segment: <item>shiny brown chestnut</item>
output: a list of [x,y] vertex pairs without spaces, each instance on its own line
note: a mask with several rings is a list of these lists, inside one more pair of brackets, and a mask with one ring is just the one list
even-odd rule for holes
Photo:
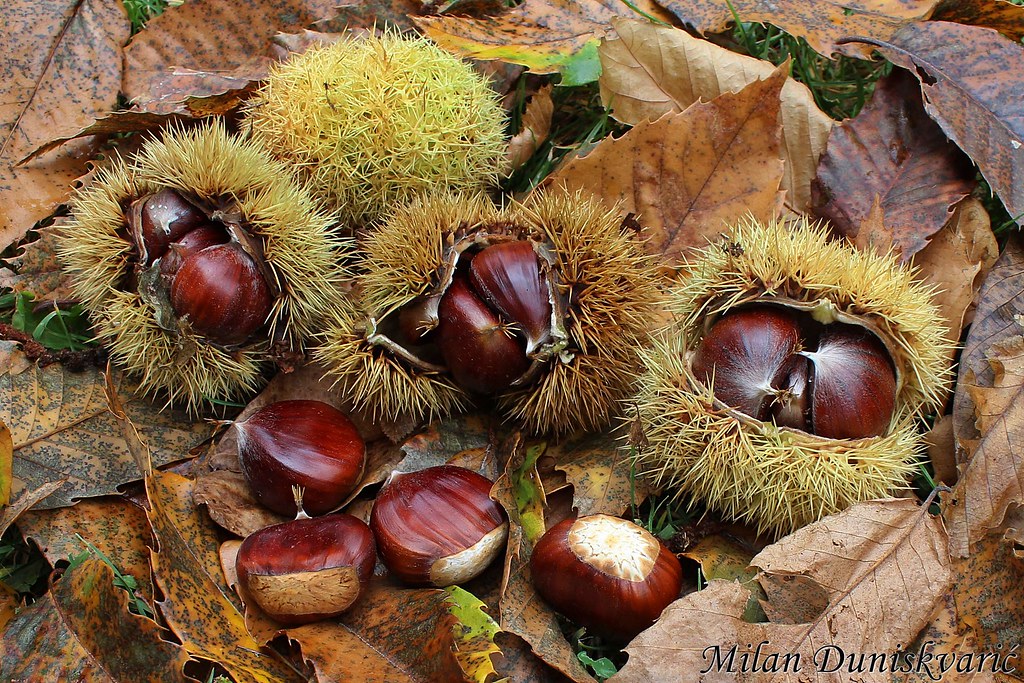
[[480,574],[502,552],[508,535],[508,523],[503,510],[489,495],[492,482],[482,475],[461,467],[444,465],[409,473],[396,473],[378,494],[371,513],[370,522],[382,560],[390,572],[409,584],[443,587],[463,583]]
[[369,528],[362,520],[348,514],[333,514],[315,518],[303,518],[263,528],[249,535],[241,544],[236,561],[236,571],[243,594],[252,599],[269,617],[288,625],[299,625],[337,616],[350,608],[364,592],[372,577],[376,558],[374,540]]
[[889,427],[895,408],[897,379],[894,365],[883,343],[865,327],[839,322],[821,325],[799,311],[779,306],[762,305],[746,307],[728,312],[712,324],[694,352],[691,367],[695,377],[711,387],[717,400],[759,420],[773,420],[778,426],[798,429],[831,439],[858,439],[883,435]]
[[149,265],[166,253],[170,244],[207,221],[206,215],[175,190],[165,188],[153,194],[136,199],[128,213],[128,220],[134,242],[139,253],[139,262]]
[[612,516],[598,514],[564,520],[550,528],[537,543],[530,558],[531,579],[537,592],[553,609],[594,634],[614,644],[625,644],[656,621],[664,609],[678,597],[682,586],[682,568],[677,558],[653,535],[632,522]]
[[208,247],[223,244],[229,242],[229,236],[222,224],[206,223],[190,231],[178,239],[170,243],[165,253],[160,258],[160,274],[166,277],[172,277],[176,274],[184,260],[191,255]]
[[853,439],[884,434],[888,428],[895,408],[896,392],[896,376],[893,364],[886,349],[876,337],[865,330],[846,325],[828,325],[823,332],[817,350],[803,353],[810,361],[811,421],[814,433],[820,436],[837,439]]
[[467,391],[485,395],[493,395],[506,389],[528,369],[529,363],[521,341],[517,339],[509,324],[503,322],[470,288],[465,278],[457,276],[440,302],[438,310],[439,322],[436,332],[438,346],[455,381]]
[[700,381],[713,386],[713,393],[720,401],[758,420],[768,419],[777,387],[772,384],[793,354],[801,350],[801,334],[795,313],[781,307],[756,306],[726,314],[715,323],[695,352],[692,364],[693,373]]
[[291,488],[297,485],[303,487],[303,505],[310,515],[322,515],[339,507],[360,481],[365,465],[365,444],[357,429],[345,414],[328,404],[312,400],[288,400],[268,404],[247,419],[236,423],[239,462],[243,473],[257,501],[268,508],[283,515],[294,516],[297,510]]
[[549,340],[550,334],[552,310],[547,284],[542,275],[539,262],[531,242],[522,240],[491,245],[475,255],[470,263],[469,276],[473,288],[487,305],[518,326],[525,338],[527,355],[531,355],[539,345]]
[[187,316],[192,329],[215,343],[230,345],[243,343],[264,324],[271,311],[272,297],[268,283],[253,258],[247,254],[236,241],[204,248],[184,258],[174,277],[170,293],[172,309],[180,317]]

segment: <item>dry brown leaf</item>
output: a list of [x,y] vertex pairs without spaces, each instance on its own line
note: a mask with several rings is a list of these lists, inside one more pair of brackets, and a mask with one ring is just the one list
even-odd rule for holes
[[949,361],[953,360],[953,349],[959,342],[962,331],[973,311],[977,296],[985,277],[994,265],[999,255],[998,244],[992,231],[988,213],[977,198],[968,197],[956,205],[953,214],[939,232],[931,238],[925,248],[914,255],[912,263],[919,271],[921,280],[937,288],[935,303],[939,306],[947,333],[946,338],[951,348]]
[[1013,40],[1020,41],[1024,36],[1024,7],[1005,0],[942,0],[932,16],[932,20],[953,22],[994,28]]
[[597,47],[601,37],[613,18],[619,16],[637,16],[632,7],[645,14],[667,22],[673,18],[661,6],[650,0],[641,0],[627,4],[610,0],[526,0],[505,13],[485,19],[446,16],[414,19],[424,33],[446,49],[466,57],[482,60],[500,60],[522,65],[539,74],[560,72],[562,85],[579,85],[596,80],[600,74],[600,64],[597,58]]
[[[696,39],[681,29],[632,20],[617,19],[612,22],[618,36],[605,40],[599,49],[602,65],[600,84],[602,101],[616,119],[634,126],[644,120],[654,120],[669,112],[680,112],[699,100],[708,101],[726,92],[737,92],[756,80],[768,78],[777,68],[769,62],[733,52],[705,40]],[[818,108],[809,89],[792,78],[787,78],[781,92],[782,157],[787,164],[781,186],[787,193],[787,207],[802,214],[810,207],[810,185],[834,122]]]
[[738,219],[749,215],[765,221],[781,210],[780,184],[784,169],[779,150],[780,93],[786,77],[779,69],[766,79],[756,81],[737,93],[725,93],[707,103],[696,103],[680,114],[667,114],[654,122],[642,122],[618,139],[606,138],[585,157],[574,159],[550,176],[547,182],[592,192],[610,205],[621,201],[623,211],[635,213],[646,228],[647,248],[670,265],[677,265],[687,248],[704,246]]
[[0,639],[0,678],[6,681],[70,681],[116,683],[146,681],[171,683],[183,680],[183,668],[190,658],[181,647],[168,641],[168,634],[153,620],[128,612],[127,594],[114,586],[114,573],[100,559],[89,558],[52,584],[49,591],[32,605],[24,608],[9,622]]
[[[68,482],[55,494],[38,504],[41,509],[70,505],[80,498],[117,493],[117,487],[142,476],[131,454],[120,423],[108,410],[102,373],[94,369],[73,373],[56,364],[42,368],[19,362],[16,354],[8,359],[8,365],[0,368],[0,419],[11,426],[15,452],[14,465],[15,489],[23,487],[35,488],[46,482],[64,478]],[[165,410],[131,393],[135,385],[118,374],[116,382],[131,419],[151,448],[154,465],[158,466],[190,457],[189,450],[209,437],[211,430],[207,424],[189,418],[181,411]]]
[[[0,287],[8,287],[17,292],[26,291],[34,293],[36,301],[68,301],[74,299],[70,287],[70,277],[61,267],[56,256],[56,241],[52,227],[38,230],[40,238],[22,246],[20,255],[9,262],[18,270],[16,275],[12,271],[0,272]],[[66,219],[57,219],[54,224],[58,226]]]
[[614,433],[597,433],[576,438],[550,446],[545,454],[554,459],[555,469],[564,472],[568,482],[573,488],[573,507],[578,515],[601,514],[620,516],[634,506],[638,506],[649,496],[650,488],[646,483],[632,475],[628,454],[622,447],[623,440]]
[[936,481],[952,486],[958,478],[956,463],[954,428],[954,421],[951,415],[944,415],[938,419],[930,430],[924,436],[929,458],[934,470],[934,477]]
[[805,0],[667,0],[663,5],[685,23],[694,27],[701,33],[721,33],[738,17],[743,22],[770,23],[797,37],[805,38],[812,49],[829,58],[836,52],[864,59],[870,57],[870,49],[859,45],[841,44],[842,39],[851,36],[865,36],[880,40],[888,39],[907,23],[927,19],[939,0],[826,0],[822,2],[809,2]]
[[[620,683],[656,681],[660,683],[690,682],[695,672],[707,673],[718,652],[721,664],[734,646],[733,673],[720,672],[706,676],[705,681],[736,680],[743,652],[749,662],[760,649],[760,667],[775,653],[776,673],[742,677],[754,681],[824,681],[849,683],[849,673],[818,673],[814,664],[828,651],[834,664],[840,649],[845,653],[891,653],[911,642],[927,622],[936,603],[951,584],[942,523],[911,499],[865,502],[804,528],[762,551],[752,562],[764,571],[760,582],[772,584],[776,595],[785,591],[791,577],[805,577],[818,585],[828,598],[828,606],[810,623],[746,623],[741,618],[750,593],[738,583],[715,581],[669,606],[655,626],[641,634],[626,648],[630,659],[613,681]],[[889,681],[889,674],[863,674],[857,679],[864,682]]]
[[16,520],[29,509],[56,492],[68,482],[64,479],[45,483],[35,489],[22,491],[10,505],[0,510],[0,537],[4,534]]
[[0,509],[11,503],[11,498],[13,479],[13,442],[10,430],[4,422],[0,419]]
[[993,373],[991,387],[967,381],[958,385],[958,391],[969,392],[976,408],[976,425],[981,437],[966,463],[962,466],[960,478],[943,510],[949,529],[951,551],[954,557],[966,557],[974,545],[992,530],[1000,527],[1008,510],[1024,502],[1024,374],[1024,336],[1019,335],[992,341],[986,356]]
[[17,592],[5,584],[0,583],[0,632],[2,632],[10,621],[17,613],[21,605],[21,598]]
[[928,118],[920,101],[916,80],[904,71],[896,69],[893,74],[879,82],[871,100],[857,116],[834,128],[829,136],[828,147],[819,164],[817,177],[812,185],[815,213],[828,220],[839,233],[851,239],[856,237],[877,201],[884,216],[884,222],[904,260],[926,246],[929,237],[940,230],[949,218],[951,206],[967,195],[975,184],[973,169],[964,154],[948,141],[939,126]]
[[549,135],[554,107],[551,95],[553,86],[547,83],[534,95],[526,106],[522,119],[521,129],[510,141],[507,155],[508,159],[508,173],[515,171],[533,155]]
[[246,89],[251,82],[264,78],[272,61],[272,39],[279,32],[295,32],[336,16],[338,4],[332,0],[277,0],[255,3],[239,3],[228,0],[193,0],[178,7],[173,7],[151,20],[145,29],[135,36],[125,50],[125,69],[123,92],[138,110],[155,113],[188,112],[187,100],[228,94]]
[[37,3],[11,2],[0,4],[0,25],[5,26],[5,38],[0,47],[0,195],[0,251],[21,238],[34,223],[52,214],[57,205],[66,198],[71,182],[85,172],[85,162],[92,155],[93,143],[87,140],[24,166],[15,166],[25,156],[54,137],[80,130],[115,106],[121,75],[121,49],[128,37],[130,27],[121,5],[100,0],[64,1]]
[[29,510],[18,519],[18,527],[25,538],[33,540],[52,565],[79,554],[86,549],[84,542],[88,542],[105,554],[122,573],[131,575],[137,580],[140,594],[150,603],[153,597],[151,573],[149,562],[149,548],[153,545],[152,534],[145,512],[141,507],[123,498],[108,497],[82,501],[73,507],[50,510]]
[[920,81],[927,112],[938,122],[942,129],[975,163],[1016,222],[1024,225],[1024,163],[1024,55],[1021,44],[1002,35],[993,29],[940,21],[911,23],[886,40],[864,40],[873,45],[889,60],[913,73]]
[[[937,657],[944,655],[951,656],[968,654],[981,656],[982,652],[972,629],[961,624],[957,617],[955,600],[953,594],[946,594],[942,599],[932,616],[928,625],[906,649],[909,652],[917,652],[927,645],[927,651]],[[1004,679],[996,679],[990,668],[980,672],[975,671],[969,674],[961,673],[954,678],[951,674],[947,674],[946,679],[959,683],[1004,683]],[[930,666],[928,670],[913,671],[894,679],[900,683],[924,683],[934,681],[939,672],[931,669],[938,668]]]

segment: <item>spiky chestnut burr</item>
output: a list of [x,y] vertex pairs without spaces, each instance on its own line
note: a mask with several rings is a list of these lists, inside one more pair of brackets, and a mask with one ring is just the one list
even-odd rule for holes
[[417,419],[447,414],[472,401],[493,401],[504,415],[532,432],[560,434],[607,425],[619,399],[625,398],[638,368],[637,349],[647,337],[660,296],[657,269],[631,234],[623,230],[621,217],[585,195],[557,191],[536,193],[524,202],[499,210],[485,199],[438,194],[403,207],[366,237],[362,245],[359,305],[338,315],[314,354],[359,409],[374,410],[387,420],[410,415]]
[[479,191],[495,183],[505,154],[505,115],[486,80],[465,63],[424,38],[389,32],[381,36],[347,37],[330,45],[314,47],[275,67],[263,85],[246,106],[244,126],[267,151],[301,173],[322,200],[338,208],[349,225],[363,226],[420,193],[441,186],[457,191]]
[[[793,224],[744,222],[727,233],[721,242],[701,250],[686,269],[689,275],[670,291],[669,307],[676,319],[642,354],[646,369],[638,381],[639,393],[633,398],[649,445],[636,455],[636,470],[655,484],[732,518],[753,523],[759,530],[781,535],[862,500],[885,496],[903,486],[923,445],[914,420],[920,413],[937,408],[949,380],[948,349],[930,291],[891,256],[879,256],[827,238],[824,228],[803,221]],[[723,367],[714,368],[714,382],[705,368],[696,373],[692,362],[705,337],[745,306],[764,304],[785,309],[783,317],[811,322],[827,348],[832,330],[852,329],[867,341],[869,363],[894,373],[893,408],[881,434],[854,438],[832,438],[813,433],[813,422],[821,423],[831,415],[799,425],[806,415],[803,409],[753,417],[716,396],[713,387]],[[831,359],[821,358],[805,373],[791,371],[775,389],[793,389],[808,381]],[[846,391],[845,403],[865,400],[867,405],[850,407],[884,415],[874,391],[863,400]],[[838,354],[842,373],[856,353],[834,348],[824,355]],[[822,351],[810,348],[797,352],[803,358]],[[878,360],[877,346],[883,346],[886,356]],[[828,408],[839,416],[844,409]]]
[[682,568],[677,558],[653,535],[630,521],[606,515],[598,514],[562,521],[549,529],[536,544],[530,559],[531,579],[539,595],[557,611],[597,635],[619,645],[627,643],[643,630],[651,626],[669,604],[678,598],[682,585]]
[[[351,242],[332,233],[337,216],[322,210],[310,194],[293,180],[287,168],[269,157],[253,143],[231,136],[220,121],[189,128],[171,128],[159,139],[148,141],[130,161],[117,160],[71,199],[72,218],[59,234],[58,256],[71,276],[73,291],[90,314],[97,337],[109,348],[114,361],[139,378],[143,393],[164,392],[169,402],[182,403],[195,412],[204,401],[239,399],[259,387],[273,361],[272,346],[301,350],[329,311],[339,304]],[[172,301],[173,282],[187,261],[224,243],[231,244],[231,256],[256,278],[257,289],[267,288],[267,308],[256,311],[256,298],[228,293],[228,311],[242,308],[250,334],[242,336],[231,316],[207,330],[191,323],[200,317]],[[190,279],[191,290],[178,299],[203,304],[210,296]],[[181,213],[188,215],[185,228],[178,229]]]

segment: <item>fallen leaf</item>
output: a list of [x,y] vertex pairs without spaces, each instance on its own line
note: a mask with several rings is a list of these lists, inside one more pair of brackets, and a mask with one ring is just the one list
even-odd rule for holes
[[485,683],[491,676],[497,674],[492,661],[492,655],[498,655],[502,652],[495,643],[494,638],[500,630],[499,626],[486,612],[484,603],[467,591],[457,586],[447,587],[449,609],[458,622],[453,625],[455,636],[455,656],[467,679],[476,683]]
[[868,36],[878,40],[887,40],[908,23],[928,19],[938,0],[826,0],[822,2],[809,2],[803,0],[668,0],[662,4],[679,19],[702,34],[723,32],[737,17],[743,22],[774,24],[791,35],[805,39],[812,48],[825,57],[832,57],[835,52],[852,57],[866,59],[870,56],[870,50],[861,46],[844,43],[843,39],[849,36]]
[[246,89],[252,81],[263,79],[274,60],[271,56],[272,38],[279,32],[292,32],[306,28],[338,14],[334,0],[278,0],[240,5],[229,0],[193,0],[178,7],[172,7],[150,21],[145,29],[136,35],[125,49],[125,68],[123,92],[137,110],[154,113],[186,112],[186,100],[227,94]]
[[632,507],[639,506],[647,497],[650,491],[645,481],[633,475],[627,451],[622,448],[623,442],[615,433],[597,433],[578,437],[549,447],[546,454],[554,459],[556,469],[565,472],[567,480],[573,487],[573,506],[578,515],[601,514],[620,516]]
[[13,480],[13,442],[11,432],[5,423],[0,419],[0,508],[7,506],[11,503],[11,496]]
[[924,436],[928,454],[928,458],[933,467],[935,480],[951,486],[956,482],[958,475],[956,464],[956,452],[955,439],[953,431],[954,421],[951,415],[944,415],[937,420],[933,426]]
[[1021,45],[992,29],[940,21],[913,23],[898,31],[889,40],[864,40],[875,47],[889,60],[915,74],[920,81],[926,109],[947,134],[977,165],[985,178],[1019,225],[1024,225],[1024,184],[1018,180],[1024,175],[1024,52]]
[[976,408],[976,425],[981,437],[961,468],[960,477],[950,496],[943,499],[943,514],[948,524],[951,550],[954,557],[966,557],[977,542],[986,536],[989,531],[1000,527],[1008,510],[1024,502],[1024,426],[1024,336],[1019,334],[1010,337],[988,339],[987,359],[993,372],[991,385],[971,382],[969,378],[958,385],[958,391],[969,392]]
[[561,73],[561,85],[576,86],[597,80],[601,70],[597,49],[602,33],[616,16],[637,16],[637,11],[667,22],[673,18],[652,0],[641,0],[627,4],[611,0],[527,0],[499,16],[482,19],[455,17],[426,17],[413,19],[425,34],[446,49],[465,57],[483,60],[496,59],[522,65],[539,74]]
[[89,558],[51,584],[50,590],[30,606],[23,608],[7,625],[0,640],[0,678],[11,681],[99,681],[128,683],[139,681],[181,681],[188,656],[180,646],[167,642],[165,631],[150,619],[130,613],[127,608],[127,593],[113,586],[114,574],[101,560]]
[[[962,629],[957,617],[954,595],[946,594],[933,614],[928,625],[904,651],[911,653],[924,651],[938,657],[945,655],[949,657],[961,656],[980,657],[995,653],[982,653],[971,629],[967,626]],[[909,672],[904,676],[899,678],[900,683],[923,683],[934,681],[936,676],[941,674],[937,667],[928,666]],[[988,669],[980,672],[976,670],[969,674],[963,672],[954,679],[959,683],[997,683],[992,670]],[[1000,683],[1008,683],[1008,679],[999,678]],[[977,663],[969,659],[972,664],[976,667]]]
[[[18,274],[11,273],[6,277],[0,272],[0,287],[8,287],[17,292],[27,291],[35,294],[35,301],[68,301],[74,299],[70,287],[70,278],[67,272],[62,269],[56,255],[56,241],[53,228],[45,228],[38,231],[39,238],[21,246],[19,255],[9,261]],[[54,224],[60,226],[63,219],[58,219]]]
[[549,83],[536,92],[527,104],[523,114],[520,129],[509,141],[508,156],[508,173],[513,172],[525,163],[540,147],[548,137],[550,132],[554,107],[551,95],[552,87]]
[[954,358],[954,350],[960,340],[962,331],[974,309],[975,301],[985,277],[994,265],[999,255],[998,244],[992,231],[988,214],[980,201],[971,196],[956,205],[954,213],[938,233],[932,237],[924,248],[914,255],[912,263],[919,270],[919,279],[936,288],[935,304],[939,307],[946,331],[946,339],[950,347],[950,367]]
[[768,79],[755,81],[739,92],[722,94],[708,103],[696,102],[680,114],[667,114],[653,122],[642,122],[618,139],[606,138],[584,157],[574,159],[552,174],[546,182],[589,191],[611,204],[622,202],[622,211],[637,214],[645,228],[647,250],[675,266],[688,248],[704,246],[736,220],[748,215],[765,221],[782,208],[779,188],[784,166],[779,154],[779,131],[780,93],[786,76],[778,69]]
[[828,220],[839,233],[851,239],[856,237],[861,224],[868,216],[876,196],[895,244],[906,260],[925,246],[929,237],[939,231],[948,220],[952,206],[969,194],[975,183],[973,169],[964,155],[948,141],[940,128],[926,115],[918,94],[916,80],[905,71],[895,70],[891,75],[879,81],[872,98],[856,117],[832,128],[825,154],[820,159],[817,177],[812,184],[815,214]]
[[[600,84],[602,101],[617,120],[634,125],[646,120],[654,120],[669,112],[680,112],[698,101],[708,101],[726,92],[737,92],[756,80],[768,78],[776,69],[770,62],[735,53],[708,41],[695,38],[683,30],[634,20],[616,19],[613,23],[617,36],[604,40],[599,49],[602,65]],[[809,89],[792,78],[786,78],[781,93],[782,156],[786,165],[781,188],[787,192],[786,204],[793,212],[803,213],[809,208],[811,199],[810,185],[834,122],[818,108]]]
[[358,2],[346,2],[336,5],[336,14],[331,18],[317,22],[313,26],[320,32],[342,32],[355,29],[378,29],[382,27],[391,27],[404,31],[416,30],[413,17],[426,11],[429,3],[416,0],[358,0]]
[[146,479],[147,495],[151,508],[149,516],[159,549],[151,557],[155,581],[164,598],[157,606],[169,627],[180,640],[185,651],[193,656],[219,663],[239,683],[304,680],[270,652],[261,649],[261,645],[248,634],[239,601],[225,582],[220,566],[219,545],[216,529],[207,517],[198,510],[192,499],[192,481],[176,474],[157,470]]
[[4,583],[0,583],[0,632],[3,632],[7,625],[16,614],[21,606],[21,600],[19,594]]
[[79,554],[86,550],[84,542],[88,542],[105,554],[122,573],[133,576],[137,582],[140,595],[149,602],[154,598],[149,560],[149,549],[152,544],[152,534],[144,509],[119,496],[85,500],[72,507],[49,510],[28,510],[18,519],[18,527],[25,539],[34,541],[51,565]]
[[7,507],[0,510],[0,537],[4,534],[17,519],[29,509],[58,490],[65,484],[66,480],[62,479],[56,481],[48,482],[35,489],[23,490],[17,498]]
[[406,440],[401,447],[404,456],[394,469],[399,472],[408,473],[448,463],[452,456],[460,452],[490,447],[494,447],[496,421],[484,413],[474,414],[470,413],[434,422],[420,432]]
[[936,8],[931,20],[952,22],[994,28],[1012,40],[1019,41],[1024,37],[1024,6],[1003,0],[942,0]]
[[700,566],[701,574],[709,581],[714,580],[737,581],[749,591],[749,599],[742,617],[744,621],[753,623],[768,620],[759,601],[767,597],[756,580],[758,570],[749,565],[755,554],[753,549],[727,536],[715,534],[704,537],[680,555],[694,561]]
[[[809,623],[747,623],[741,619],[750,593],[738,583],[716,580],[670,605],[655,625],[638,636],[626,649],[630,659],[614,679],[614,683],[692,681],[693,672],[703,672],[707,681],[735,680],[744,656],[763,675],[749,680],[766,681],[850,681],[846,673],[816,674],[826,652],[833,667],[840,656],[856,658],[857,654],[892,653],[911,641],[926,624],[941,596],[949,589],[951,579],[942,524],[914,500],[891,500],[865,502],[808,526],[764,549],[752,562],[763,571],[761,582],[775,582],[775,590],[784,591],[788,577],[806,577],[818,584],[828,596],[828,606]],[[857,678],[864,681],[889,681],[888,674]]]
[[500,680],[506,680],[510,683],[568,683],[572,680],[556,669],[545,664],[543,660],[534,655],[528,643],[518,636],[514,634],[501,631],[495,636],[495,641],[501,650],[501,656],[496,657],[496,667]]
[[[102,372],[92,369],[73,374],[56,363],[42,368],[32,365],[15,373],[16,355],[7,367],[0,367],[0,419],[13,427],[15,485],[33,488],[56,479],[67,479],[67,484],[36,507],[48,508],[72,505],[79,498],[117,493],[118,486],[142,477],[130,452],[118,421],[108,410]],[[182,411],[162,410],[132,393],[135,385],[118,374],[115,381],[127,407],[129,416],[151,448],[154,465],[158,466],[189,457],[189,451],[212,433],[209,425],[189,419]]]

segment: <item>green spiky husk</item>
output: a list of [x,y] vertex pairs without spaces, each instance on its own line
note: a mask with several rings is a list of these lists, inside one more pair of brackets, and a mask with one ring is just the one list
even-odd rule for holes
[[[359,281],[364,311],[361,319],[340,317],[317,350],[317,359],[328,368],[328,375],[348,388],[357,404],[385,406],[383,417],[443,415],[472,402],[445,374],[421,372],[395,360],[366,341],[367,317],[378,321],[438,287],[438,273],[454,240],[467,234],[500,234],[547,243],[569,304],[565,322],[569,342],[563,353],[549,361],[535,384],[497,396],[499,410],[531,432],[560,434],[598,428],[609,423],[620,399],[628,395],[639,367],[637,348],[646,341],[660,296],[657,269],[633,236],[623,233],[619,214],[580,194],[537,193],[523,203],[499,210],[483,198],[443,194],[431,195],[399,209],[364,240],[361,259],[366,271]],[[413,379],[422,388],[410,390]]]
[[246,129],[273,155],[294,167],[329,205],[336,206],[353,226],[361,226],[420,193],[439,186],[456,191],[478,191],[496,182],[505,152],[505,115],[486,80],[465,63],[424,38],[387,33],[382,36],[347,37],[334,44],[315,47],[275,67],[255,97],[246,106]]
[[296,184],[284,166],[273,160],[252,143],[232,137],[219,121],[192,128],[168,130],[162,139],[147,142],[131,162],[117,161],[71,199],[72,218],[59,234],[58,255],[71,276],[73,291],[90,315],[98,339],[109,348],[114,361],[141,379],[140,389],[146,393],[166,392],[169,402],[182,403],[195,412],[204,400],[223,401],[245,397],[263,382],[263,371],[271,360],[269,339],[255,340],[233,350],[212,346],[184,326],[171,333],[157,324],[152,306],[138,295],[119,289],[132,267],[133,248],[126,231],[128,205],[136,198],[169,186],[201,198],[230,197],[236,204],[253,234],[263,239],[266,263],[281,292],[268,319],[268,337],[298,351],[340,300],[351,243],[331,233],[336,217],[324,211],[308,192]]
[[[687,267],[687,276],[670,291],[668,307],[677,319],[642,354],[645,371],[638,380],[639,391],[634,400],[649,445],[634,455],[637,472],[659,486],[732,518],[752,523],[760,531],[781,535],[861,501],[885,496],[904,485],[923,449],[915,418],[921,411],[935,409],[949,382],[948,348],[929,289],[914,280],[913,272],[901,267],[893,257],[870,254],[827,238],[824,228],[803,222],[794,224],[742,222],[720,242],[705,248]],[[750,300],[778,296],[804,302],[828,302],[825,306],[864,321],[885,335],[903,379],[890,428],[883,436],[857,440],[826,439],[745,417],[715,401],[712,392],[689,372],[690,355],[701,339],[706,319]]]

